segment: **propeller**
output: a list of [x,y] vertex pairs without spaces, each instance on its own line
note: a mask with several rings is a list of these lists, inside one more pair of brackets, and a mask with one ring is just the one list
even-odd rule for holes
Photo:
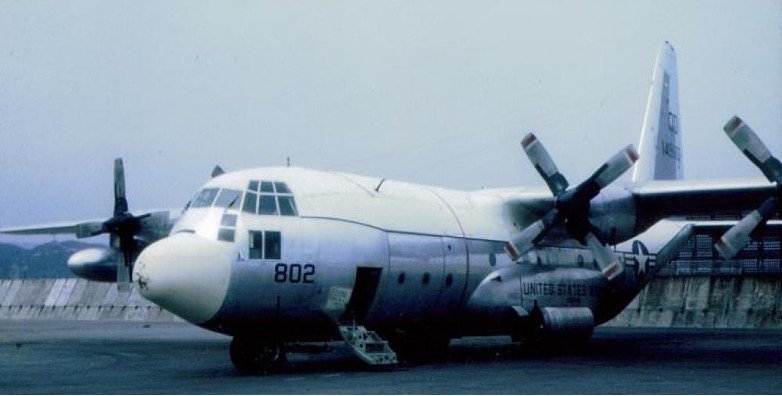
[[156,216],[150,219],[159,222],[160,213],[149,213],[139,216],[135,216],[129,212],[125,186],[124,167],[122,159],[116,158],[114,164],[114,208],[112,217],[102,222],[92,222],[82,223],[77,226],[77,238],[91,237],[108,233],[110,237],[110,246],[121,253],[120,258],[117,263],[117,282],[120,289],[129,289],[131,278],[133,261],[141,248],[141,242],[135,237],[145,231],[146,219],[154,215]]
[[554,207],[542,217],[512,237],[505,247],[506,252],[514,261],[533,248],[538,241],[557,223],[563,222],[568,233],[592,251],[596,261],[603,274],[609,280],[613,280],[624,272],[624,268],[612,250],[606,245],[600,232],[589,220],[591,200],[599,194],[602,189],[613,182],[633,166],[638,158],[638,154],[632,145],[628,145],[613,156],[584,181],[574,188],[568,189],[569,183],[559,171],[549,153],[535,135],[530,132],[521,142],[523,148],[533,165],[549,187],[556,200]]
[[751,128],[738,116],[734,116],[724,125],[723,130],[734,143],[763,173],[769,181],[777,184],[777,196],[767,198],[760,207],[747,215],[725,233],[715,244],[715,248],[723,258],[730,259],[749,242],[750,234],[762,224],[765,224],[767,220],[780,210],[779,197],[782,193],[782,164],[779,159],[773,156],[768,148]]

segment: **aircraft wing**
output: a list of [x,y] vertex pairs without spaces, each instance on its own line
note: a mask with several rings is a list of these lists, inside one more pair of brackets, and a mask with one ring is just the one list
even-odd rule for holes
[[[94,219],[90,220],[52,223],[45,224],[6,228],[0,229],[0,233],[14,235],[41,235],[70,234],[80,238],[85,238],[97,235],[98,231],[102,230],[104,219]],[[173,225],[179,217],[180,210],[155,210],[151,211],[141,211],[142,223],[142,231],[141,235],[146,239],[152,241],[159,239],[167,235]]]
[[633,193],[637,207],[639,226],[643,227],[662,218],[672,217],[708,215],[718,215],[730,219],[735,219],[760,206],[764,200],[777,194],[777,187],[765,179],[756,179],[707,180],[695,181],[684,180],[668,181],[651,181],[633,189]]
[[16,235],[43,235],[66,234],[70,234],[77,235],[80,224],[100,223],[103,219],[96,219],[79,222],[66,222],[52,223],[36,225],[17,227],[6,228],[0,229],[0,233]]
[[[724,234],[727,230],[736,225],[736,221],[686,221],[682,220],[683,223],[693,224],[695,230],[695,234],[701,234],[720,235]],[[782,233],[782,220],[769,220],[766,224],[759,227],[757,231],[762,231],[770,233]]]

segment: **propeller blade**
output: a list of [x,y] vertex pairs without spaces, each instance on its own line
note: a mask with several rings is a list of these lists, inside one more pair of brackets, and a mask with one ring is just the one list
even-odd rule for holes
[[750,239],[750,234],[761,224],[765,223],[774,213],[777,207],[778,201],[776,197],[772,197],[765,200],[761,206],[746,216],[740,221],[726,232],[715,244],[716,249],[724,259],[732,259],[740,250],[746,246]]
[[591,176],[588,180],[594,181],[600,189],[601,189],[613,182],[633,166],[640,156],[632,145],[628,145],[613,156]]
[[530,160],[556,197],[556,208],[511,238],[505,245],[505,251],[514,261],[533,248],[537,240],[560,218],[564,218],[566,228],[569,234],[592,250],[599,265],[604,274],[610,281],[623,272],[624,268],[613,253],[594,234],[593,227],[589,222],[589,205],[591,200],[599,194],[600,190],[613,182],[633,166],[640,156],[632,145],[628,145],[613,156],[586,180],[573,189],[567,190],[568,182],[559,171],[550,155],[534,134],[530,133],[522,141],[522,146]]
[[553,209],[544,216],[524,229],[519,233],[513,236],[510,241],[505,244],[504,249],[513,261],[517,260],[524,254],[534,248],[535,243],[553,224],[556,220],[558,212],[557,209]]
[[121,291],[129,291],[130,289],[131,278],[130,273],[130,266],[126,264],[129,259],[128,255],[123,252],[122,254],[118,255],[117,264],[117,277],[116,281],[118,290]]
[[128,212],[128,205],[125,194],[126,194],[125,187],[124,167],[122,158],[116,158],[114,165],[114,193],[115,197],[114,216],[115,216]]
[[117,282],[119,290],[125,290],[129,289],[130,282],[132,281],[131,273],[135,254],[138,248],[138,244],[132,235],[128,236],[119,236],[119,249],[122,259],[118,260],[117,269]]
[[544,180],[554,195],[558,196],[568,188],[569,184],[565,177],[559,171],[556,165],[548,152],[543,145],[534,134],[530,133],[521,141],[522,147],[535,168]]
[[782,184],[782,164],[779,159],[773,156],[768,148],[752,129],[738,116],[734,116],[727,122],[723,128],[725,132],[734,143],[763,173],[767,177],[769,181]]
[[[632,167],[639,157],[638,153],[632,145],[628,145],[613,156],[599,168],[586,180],[573,189],[567,191],[560,196],[557,204],[559,209],[570,214],[577,212],[581,212],[588,211],[589,203],[593,198],[599,194],[600,190],[617,179],[624,173]],[[588,214],[581,213],[581,215],[588,216]]]
[[624,272],[624,267],[615,253],[598,239],[593,232],[589,232],[585,237],[585,241],[587,246],[592,252],[599,268],[600,268],[604,276],[610,281],[614,280]]

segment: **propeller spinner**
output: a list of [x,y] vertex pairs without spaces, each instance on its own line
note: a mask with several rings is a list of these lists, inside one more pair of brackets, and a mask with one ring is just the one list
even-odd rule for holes
[[520,232],[512,236],[511,240],[505,246],[506,252],[514,261],[533,248],[536,243],[557,223],[562,222],[570,235],[591,250],[600,269],[608,280],[613,280],[624,272],[624,268],[612,250],[606,245],[597,228],[589,220],[591,200],[599,194],[602,189],[617,179],[637,161],[639,155],[631,144],[627,146],[612,157],[583,182],[574,188],[568,190],[569,184],[566,179],[559,171],[549,153],[535,135],[530,133],[522,141],[522,147],[535,168],[542,177],[556,199],[554,207],[541,218]]

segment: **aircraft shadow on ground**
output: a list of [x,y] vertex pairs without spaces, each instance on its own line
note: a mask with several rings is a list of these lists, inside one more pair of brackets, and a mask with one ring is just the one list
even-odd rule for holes
[[[375,368],[365,365],[350,353],[346,347],[336,344],[331,351],[318,354],[308,354],[292,353],[283,367],[260,375],[277,376],[312,374],[389,372],[413,370],[433,366],[454,366],[518,361],[535,362],[575,361],[587,363],[591,361],[604,363],[631,364],[647,361],[663,361],[667,364],[692,364],[700,362],[707,364],[717,361],[730,365],[739,365],[750,360],[754,364],[776,364],[779,355],[782,351],[782,346],[772,343],[757,346],[733,340],[726,342],[719,337],[712,339],[707,335],[652,335],[643,336],[617,337],[593,339],[581,344],[548,348],[529,348],[514,344],[478,344],[461,343],[450,347],[447,356],[403,363],[390,368]],[[193,373],[199,377],[248,377],[257,376],[237,373],[226,358],[225,366]]]

